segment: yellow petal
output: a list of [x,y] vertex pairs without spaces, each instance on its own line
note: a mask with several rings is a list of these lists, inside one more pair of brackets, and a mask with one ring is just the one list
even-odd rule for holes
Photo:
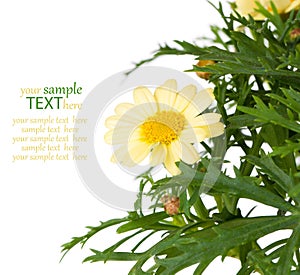
[[108,117],[105,121],[105,126],[110,129],[113,129],[116,125],[120,118],[119,116],[112,116]]
[[182,153],[182,149],[180,141],[177,139],[178,140],[174,140],[168,147],[170,147],[170,150],[172,150],[172,153],[176,160],[177,161],[179,161],[181,157]]
[[170,174],[174,176],[177,175],[181,174],[181,173],[180,169],[176,166],[175,162],[169,161],[165,161],[164,163],[165,167]]
[[152,166],[156,166],[162,164],[164,161],[166,157],[167,152],[166,145],[162,144],[158,144],[152,151],[152,153],[150,157],[150,163]]
[[177,91],[177,81],[174,79],[170,79],[168,80],[161,86],[166,88],[172,90],[175,92]]
[[151,102],[155,102],[155,98],[154,97],[148,88],[143,86],[141,86],[134,89],[133,94],[134,100],[136,104],[141,104]]
[[142,131],[141,127],[137,127],[131,131],[128,141],[129,139],[129,142],[142,141],[143,141],[143,137],[144,138],[142,134],[143,131]]
[[224,132],[224,124],[220,122],[216,122],[218,123],[207,125],[209,126],[200,127],[207,132],[207,137],[216,137],[222,135]]
[[141,141],[130,141],[128,145],[128,151],[131,161],[133,161],[136,165],[142,161],[149,155],[151,148],[152,145]]
[[211,105],[214,99],[213,92],[213,90],[209,88],[201,91],[198,93],[196,95],[187,107],[183,112],[186,117],[189,118],[195,117],[199,114],[201,113]]
[[126,165],[124,166],[130,167],[135,166],[135,164],[131,159],[128,151],[128,147],[126,146],[122,146],[115,150],[113,156],[111,157],[111,161],[115,163],[119,163],[122,165]]
[[212,124],[219,122],[221,115],[216,113],[206,113],[201,115],[200,115],[194,118],[189,120],[189,122],[193,128],[194,127],[205,126],[205,125]]
[[261,3],[267,10],[271,12],[272,11],[271,2],[273,2],[277,9],[278,13],[282,13],[285,9],[287,9],[291,2],[290,0],[271,0],[273,1],[267,0],[260,0]]
[[168,146],[167,147],[167,153],[166,158],[164,162],[165,167],[168,171],[170,173],[173,175],[177,175],[181,173],[180,169],[176,166],[175,162],[179,161],[180,160],[178,156],[176,154],[177,149],[175,147],[175,151],[172,145],[174,143],[172,143]]
[[187,126],[182,131],[180,135],[180,139],[186,141],[184,142],[193,143],[197,143],[203,141],[207,136],[207,130],[202,128],[203,127],[196,128],[190,127],[192,126]]
[[118,161],[115,155],[113,154],[111,157],[110,161],[114,163],[117,163]]
[[193,99],[197,92],[197,90],[196,86],[192,85],[190,85],[185,87],[177,94],[177,96],[173,106],[175,107],[173,108],[177,110],[180,112],[182,112],[189,104],[192,99]]
[[146,112],[147,116],[151,116],[152,115],[157,111],[157,107],[156,102],[154,97],[148,88],[141,86],[142,87],[137,87],[133,92],[134,100],[137,105],[139,105],[138,108],[141,108],[143,112]]
[[112,143],[113,130],[109,130],[109,131],[105,133],[104,138],[105,142],[109,144],[113,144]]
[[[257,12],[255,9],[257,9],[256,1],[253,0],[251,1],[240,0],[236,0],[237,8],[237,10],[240,14],[245,16],[249,14],[257,20],[261,20],[265,18],[265,16]],[[290,7],[295,5],[293,0],[271,0],[273,1],[267,0],[259,0],[260,4],[266,9],[271,12],[272,12],[271,2],[273,2],[277,9],[278,13],[288,12],[294,7],[290,8]]]
[[105,142],[112,145],[121,144],[126,144],[128,141],[130,131],[127,127],[121,128],[118,127],[105,133],[104,138]]
[[[127,127],[135,125],[137,126],[143,122],[148,116],[149,118],[149,112],[152,116],[153,114],[151,108],[150,109],[151,104],[150,103],[148,104],[144,104],[136,105],[129,109],[121,115],[119,115],[119,120],[116,125],[116,127]],[[119,104],[117,107],[120,106]]]
[[165,110],[169,110],[173,109],[174,104],[176,99],[177,93],[166,88],[162,87],[158,87],[155,91],[154,95],[156,100],[159,105],[159,109],[160,111]]
[[[135,124],[138,125],[141,121],[140,113],[136,111],[135,105],[128,103],[120,103],[122,104],[118,104],[115,108],[115,112],[119,118],[119,121],[115,122],[112,121],[116,118],[113,118],[110,122],[109,120],[108,124],[113,125],[113,123],[117,123],[113,126],[115,127],[117,124],[117,127],[127,126]],[[110,119],[109,117],[108,120]]]
[[190,101],[194,98],[197,93],[197,88],[196,86],[191,84],[192,85],[189,85],[185,87],[180,91],[180,95],[181,95],[186,98]]
[[182,130],[180,134],[180,139],[186,141],[184,142],[193,143],[197,143],[198,141],[198,139],[194,130],[192,127],[184,127],[186,128]]
[[128,110],[132,108],[133,106],[134,108],[134,105],[130,103],[120,103],[122,104],[118,104],[115,108],[115,113],[120,116],[121,116],[125,113],[129,111]]
[[299,9],[300,4],[300,0],[296,0],[292,2],[285,11],[287,13],[294,9]]
[[252,15],[256,13],[255,10],[257,7],[257,6],[254,0],[236,0],[235,2],[237,6],[237,10],[241,15],[245,15],[250,14]]
[[200,157],[196,150],[191,144],[184,141],[181,141],[182,151],[182,155],[181,159],[186,163],[189,164],[193,164],[198,161]]

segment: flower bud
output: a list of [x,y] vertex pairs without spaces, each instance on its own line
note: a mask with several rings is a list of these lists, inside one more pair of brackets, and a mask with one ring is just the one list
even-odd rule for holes
[[298,39],[296,38],[300,37],[300,28],[295,28],[297,29],[293,29],[290,33],[290,39],[293,40]]
[[171,216],[176,215],[179,213],[179,209],[180,203],[179,197],[174,196],[170,197],[170,195],[164,195],[161,200],[164,206],[164,209],[167,214]]
[[236,0],[235,3],[236,8],[235,8],[240,14],[244,16],[250,15],[255,18],[254,19],[258,20],[262,20],[266,17],[255,10],[258,8],[256,2],[260,3],[265,9],[272,13],[272,9],[271,2],[273,2],[279,14],[289,13],[292,9],[299,9],[300,4],[300,0],[247,0]]
[[[211,60],[200,60],[196,65],[196,66],[203,67],[208,66],[206,65],[211,65],[215,64],[215,61]],[[203,79],[208,80],[211,74],[212,73],[206,72],[197,71],[196,73],[199,77]]]

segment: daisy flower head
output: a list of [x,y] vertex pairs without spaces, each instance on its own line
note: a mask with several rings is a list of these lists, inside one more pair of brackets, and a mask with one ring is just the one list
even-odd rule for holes
[[134,104],[128,103],[122,103],[116,106],[114,115],[107,118],[104,125],[109,129],[105,136],[105,142],[114,146],[112,161],[117,162],[128,167],[134,166],[141,162],[149,156],[150,165],[154,167],[163,164],[169,173],[173,175],[177,175],[182,173],[175,163],[181,160],[188,164],[193,164],[197,162],[200,157],[194,145],[202,141],[207,138],[215,137],[223,134],[224,130],[224,125],[220,122],[221,116],[216,113],[201,113],[205,110],[212,104],[214,98],[212,89],[206,89],[198,92],[196,86],[192,85],[187,86],[178,92],[176,80],[168,80],[163,85],[156,88],[153,94],[147,87],[141,86],[134,89],[133,94]]
[[271,3],[273,2],[279,14],[287,13],[291,11],[293,9],[299,9],[300,4],[300,0],[248,0],[236,0],[237,10],[241,15],[245,15],[249,14],[256,19],[261,20],[265,18],[262,14],[258,13],[256,9],[258,8],[257,3],[259,3],[266,9],[271,12],[272,12],[272,7]]

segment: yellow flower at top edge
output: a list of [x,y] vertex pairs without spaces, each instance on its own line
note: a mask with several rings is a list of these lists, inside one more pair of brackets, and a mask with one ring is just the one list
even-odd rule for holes
[[216,113],[210,113],[200,114],[210,106],[214,99],[212,89],[208,89],[198,92],[196,86],[192,85],[187,86],[177,93],[177,82],[174,80],[168,80],[161,86],[155,89],[154,96],[147,87],[140,86],[134,89],[133,94],[134,104],[128,103],[122,103],[116,106],[114,115],[107,118],[104,125],[109,129],[105,136],[105,141],[114,146],[114,150],[112,161],[118,162],[129,167],[136,165],[141,162],[150,154],[150,165],[154,167],[163,163],[165,167],[173,176],[182,173],[175,163],[181,160],[188,164],[193,164],[197,162],[200,157],[193,144],[198,143],[207,138],[219,136],[224,133],[224,126],[220,121],[221,116]]
[[257,2],[258,2],[269,11],[272,11],[271,2],[273,2],[277,9],[278,13],[287,13],[291,11],[293,9],[299,9],[300,5],[300,0],[272,0],[274,1],[266,0],[236,0],[237,10],[241,15],[247,15],[249,14],[256,19],[261,20],[259,19],[264,19],[264,16],[256,11],[257,7],[256,1]]

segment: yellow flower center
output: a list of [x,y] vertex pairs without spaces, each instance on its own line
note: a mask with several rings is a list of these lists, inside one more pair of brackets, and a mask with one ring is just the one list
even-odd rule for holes
[[184,127],[185,119],[183,115],[179,113],[172,111],[160,111],[162,112],[157,112],[154,116],[148,117],[146,121],[140,126],[142,131],[142,135],[144,139],[144,141],[151,144],[159,142],[168,145],[173,141],[177,139],[180,133]]

